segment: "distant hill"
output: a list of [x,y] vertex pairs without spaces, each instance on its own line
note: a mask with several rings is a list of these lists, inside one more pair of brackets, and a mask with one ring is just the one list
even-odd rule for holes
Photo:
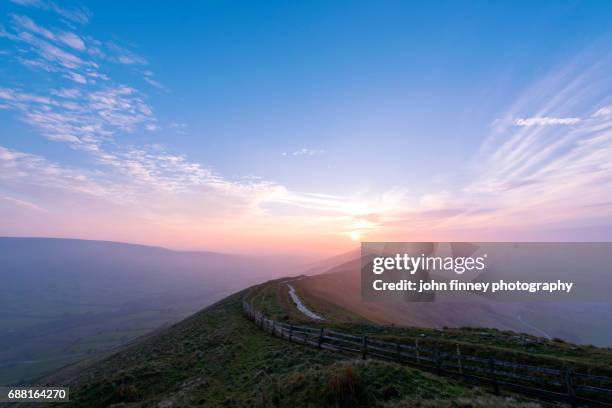
[[306,275],[315,275],[332,271],[337,267],[351,261],[359,260],[361,253],[360,248],[357,248],[350,251],[318,261],[307,266],[303,274]]
[[401,299],[391,302],[362,302],[361,295],[360,259],[356,258],[314,276],[309,276],[294,282],[295,286],[308,294],[310,298],[333,303],[378,324],[392,324],[406,326],[437,328],[448,327],[483,327],[520,332],[551,338],[559,338],[578,344],[589,344],[608,347],[612,346],[612,333],[607,329],[612,323],[612,305],[603,303],[554,302],[528,303],[497,303],[475,295],[470,302],[458,302],[451,297],[436,300],[436,302],[411,302]]
[[287,263],[280,266],[264,258],[235,256],[209,252],[182,252],[153,247],[112,242],[60,239],[32,238],[0,238],[0,260],[2,280],[0,287],[0,384],[24,382],[61,366],[115,347],[164,325],[174,322],[231,293],[255,283],[286,273]]

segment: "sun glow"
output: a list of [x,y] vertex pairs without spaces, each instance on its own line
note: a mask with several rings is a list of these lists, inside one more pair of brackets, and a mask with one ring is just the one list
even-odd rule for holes
[[352,231],[350,234],[351,239],[354,241],[359,241],[361,238],[361,233],[358,231]]

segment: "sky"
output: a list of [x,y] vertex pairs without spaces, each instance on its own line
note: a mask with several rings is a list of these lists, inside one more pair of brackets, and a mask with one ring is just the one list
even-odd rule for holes
[[612,3],[603,1],[475,2],[438,1],[419,2],[294,2],[212,1],[174,2],[171,8],[157,2],[63,2],[47,0],[0,0],[0,235],[62,237],[124,241],[183,249],[202,249],[238,253],[338,253],[356,247],[360,241],[609,241],[612,237]]

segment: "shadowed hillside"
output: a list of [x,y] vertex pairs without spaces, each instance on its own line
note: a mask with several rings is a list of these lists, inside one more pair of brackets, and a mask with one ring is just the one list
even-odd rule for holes
[[87,368],[81,366],[69,367],[45,380],[49,384],[64,384],[71,387],[72,405],[95,407],[124,402],[132,406],[199,406],[312,407],[407,406],[448,407],[457,405],[453,401],[476,407],[497,406],[523,406],[517,402],[494,397],[481,390],[396,364],[370,360],[360,361],[340,354],[314,350],[273,337],[263,332],[242,314],[241,301],[246,292],[242,292],[228,298],[155,335],[141,341]]
[[208,252],[179,252],[161,248],[110,242],[57,239],[11,238],[0,238],[0,262],[2,266],[2,284],[0,288],[0,384],[25,382],[72,362],[103,352],[165,325],[175,322],[239,289],[281,274],[275,263],[260,258],[235,256]]
[[308,297],[313,301],[330,302],[378,324],[390,324],[434,328],[466,326],[492,328],[522,332],[551,339],[556,338],[579,344],[590,344],[607,347],[612,345],[612,333],[607,329],[612,323],[612,308],[610,304],[569,302],[561,303],[546,302],[536,303],[497,303],[480,296],[473,295],[469,303],[456,301],[452,295],[445,295],[434,302],[410,302],[400,298],[392,302],[362,302],[361,295],[360,259],[356,259],[334,267],[324,273],[306,277],[295,282],[295,287],[308,293]]

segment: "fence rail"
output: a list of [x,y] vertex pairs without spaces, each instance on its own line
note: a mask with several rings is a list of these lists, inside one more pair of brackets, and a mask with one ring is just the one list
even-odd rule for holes
[[363,359],[372,358],[400,363],[414,366],[443,375],[459,377],[491,385],[497,393],[502,388],[543,399],[569,403],[572,407],[587,406],[595,406],[612,407],[612,378],[576,372],[570,367],[560,369],[547,367],[540,367],[462,353],[458,345],[454,353],[437,347],[419,345],[418,339],[411,344],[400,342],[389,342],[362,336],[358,336],[323,327],[311,327],[303,325],[295,325],[270,319],[261,312],[254,309],[250,303],[242,301],[243,309],[246,316],[257,324],[262,330],[289,341],[321,349],[360,355]]

